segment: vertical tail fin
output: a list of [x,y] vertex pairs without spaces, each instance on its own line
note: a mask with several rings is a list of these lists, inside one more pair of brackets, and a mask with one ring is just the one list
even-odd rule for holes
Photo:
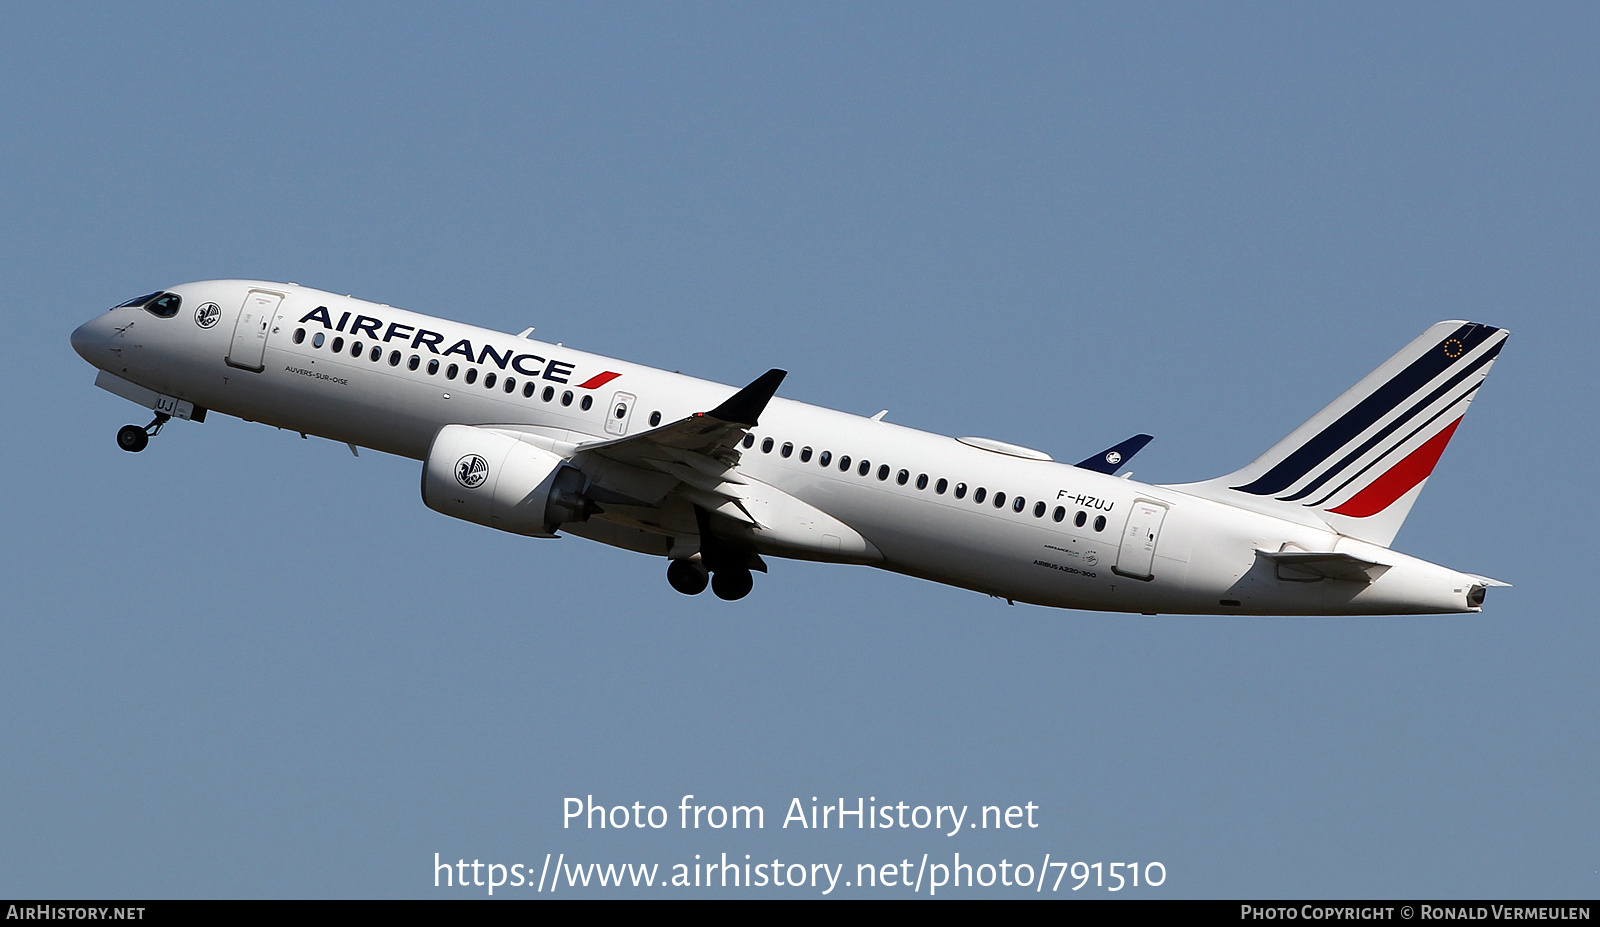
[[1509,334],[1507,330],[1469,322],[1438,322],[1345,393],[1243,469],[1212,480],[1175,487],[1205,497],[1298,520],[1311,513],[1342,534],[1386,546],[1391,543]]

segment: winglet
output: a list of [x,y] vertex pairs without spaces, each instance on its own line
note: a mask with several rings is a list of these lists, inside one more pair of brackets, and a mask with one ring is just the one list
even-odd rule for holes
[[786,375],[786,371],[774,368],[762,375],[709,412],[703,414],[726,422],[753,427],[757,425],[759,416],[764,410]]
[[1114,446],[1075,464],[1076,467],[1110,475],[1114,473],[1152,440],[1152,436],[1147,434],[1138,434]]

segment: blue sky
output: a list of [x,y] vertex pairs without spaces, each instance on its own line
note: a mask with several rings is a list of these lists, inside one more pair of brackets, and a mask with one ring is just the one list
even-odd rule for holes
[[[674,863],[719,855],[854,865],[906,859],[1162,861],[1168,880],[1142,897],[1594,897],[1600,876],[1595,620],[1590,595],[1600,194],[1600,14],[1582,5],[566,5],[13,5],[0,14],[0,200],[10,353],[0,377],[10,401],[0,676],[0,892],[51,897],[478,897],[434,887],[433,859]],[[1409,554],[1510,581],[1478,616],[1362,620],[1138,617],[1029,608],[878,571],[779,561],[740,604],[673,594],[657,561],[578,540],[525,540],[442,518],[417,499],[417,464],[229,419],[173,424],[140,456],[117,451],[112,434],[141,411],[101,390],[66,341],[73,326],[124,298],[184,281],[233,276],[295,281],[733,383],[784,366],[786,396],[948,434],[990,435],[1074,460],[1141,430],[1157,437],[1132,468],[1145,481],[1199,480],[1241,466],[1434,321],[1457,317],[1511,328],[1513,337],[1395,544]],[[948,837],[926,831],[801,832],[777,826],[791,798],[1039,807],[1039,828]],[[690,792],[707,804],[761,804],[769,823],[761,832],[562,829],[563,798],[674,807]],[[810,896],[810,888],[727,890],[726,895]]]

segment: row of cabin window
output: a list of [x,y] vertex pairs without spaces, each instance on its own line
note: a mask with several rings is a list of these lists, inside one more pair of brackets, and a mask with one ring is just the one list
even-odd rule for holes
[[[879,465],[875,474],[879,481],[887,481],[893,471],[897,485],[906,485],[912,481],[910,471],[900,468],[896,473],[887,465]],[[996,491],[992,497],[992,507],[999,509],[1006,508],[1008,496],[1004,491]],[[1011,509],[1016,513],[1023,513],[1028,507],[1025,498],[1019,495],[1011,498]],[[858,475],[864,478],[873,472],[870,461],[860,459],[855,468]],[[1036,501],[1032,509],[1034,517],[1042,519],[1050,508],[1045,501]],[[989,495],[986,487],[977,487],[972,493],[974,504],[982,504]],[[837,466],[842,473],[851,470],[852,458],[848,455],[839,455]],[[942,495],[951,488],[948,480],[940,477],[934,484],[934,493]],[[816,456],[820,466],[829,467],[833,462],[832,452],[825,450]],[[926,490],[931,478],[925,473],[917,474],[914,486],[919,490]],[[954,499],[964,499],[968,492],[966,483],[959,482],[954,485]],[[1087,511],[1079,510],[1074,517],[1074,525],[1082,529],[1088,521]],[[790,458],[796,449],[791,442],[785,442],[778,451],[781,457]],[[813,449],[808,446],[799,449],[799,460],[808,464],[813,456]],[[1051,514],[1055,522],[1065,521],[1067,509],[1057,505]],[[763,438],[761,449],[763,453],[771,453],[776,443],[772,437]],[[1098,532],[1104,530],[1107,522],[1104,515],[1094,517],[1093,529]],[[752,448],[756,441],[754,434],[746,434],[742,443],[745,448]]]
[[[1010,506],[1015,513],[1022,513],[1027,507],[1025,497],[1015,495]],[[996,490],[991,504],[998,509],[1006,507],[1007,493]],[[973,491],[973,503],[982,504],[988,496],[987,488],[979,487]],[[872,470],[870,461],[860,460],[857,466],[858,476],[867,477]],[[838,467],[843,473],[851,470],[851,456],[842,454],[838,459]],[[344,337],[335,335],[329,349],[336,353],[344,351]],[[818,457],[819,466],[828,467],[832,462],[832,451],[823,450]],[[516,378],[508,376],[503,381],[503,390],[508,394],[516,392]],[[949,488],[949,481],[941,477],[934,485],[935,494],[943,495]],[[905,485],[911,480],[909,471],[901,468],[896,475],[896,484]],[[536,382],[528,381],[523,388],[524,398],[532,398],[538,388]],[[1046,502],[1038,501],[1033,508],[1034,517],[1043,518],[1048,508]],[[459,374],[459,365],[452,363],[445,368],[445,379],[452,380]],[[791,458],[795,449],[792,442],[785,442],[780,449],[780,457]],[[877,472],[878,481],[887,481],[891,472],[889,465],[879,465]],[[954,488],[955,499],[964,499],[969,487],[959,481]],[[484,375],[484,388],[493,389],[498,375],[491,371]],[[479,375],[476,367],[468,367],[464,380],[467,384],[473,384]],[[915,484],[918,490],[926,490],[930,477],[924,473],[917,476]],[[439,359],[429,359],[426,374],[435,376],[440,368]],[[383,358],[382,346],[372,346],[369,359],[375,363]],[[408,370],[418,370],[421,360],[420,355],[412,354],[407,362]],[[1087,512],[1079,510],[1075,515],[1074,524],[1081,528],[1087,523]],[[1062,522],[1066,514],[1066,507],[1056,506],[1052,515],[1053,521]],[[588,411],[593,405],[593,395],[584,394],[580,403],[581,410]],[[800,462],[811,462],[813,449],[807,446],[800,449]],[[390,366],[398,366],[403,358],[400,351],[391,351],[388,360]],[[321,348],[325,342],[325,333],[318,332],[312,336],[313,348]],[[762,453],[771,453],[775,445],[774,438],[768,437],[762,441]],[[562,393],[561,405],[571,406],[575,394],[568,389]],[[351,342],[351,356],[362,356],[363,346],[359,340]],[[555,394],[554,387],[546,385],[542,394],[543,401],[551,402]],[[1107,524],[1104,515],[1095,517],[1094,531],[1102,531]],[[292,336],[295,344],[305,341],[305,329],[299,327]],[[649,417],[650,427],[660,425],[661,413],[655,410]],[[747,433],[742,442],[746,449],[755,446],[755,436]],[[616,409],[618,418],[626,417],[626,407]]]
[[[538,390],[537,383],[531,380],[524,384],[522,393],[525,398],[532,398]],[[516,391],[516,378],[508,376],[503,379],[503,391],[509,394]],[[344,350],[344,338],[336,335],[329,346],[331,351],[338,353]],[[459,365],[452,363],[445,368],[445,378],[452,381],[459,373]],[[350,352],[353,357],[361,357],[364,347],[359,340],[351,341]],[[440,360],[430,358],[426,370],[428,375],[436,375],[440,368]],[[379,362],[383,357],[382,346],[372,346],[369,357],[372,362]],[[484,387],[491,390],[497,381],[497,374],[490,372],[484,375]],[[388,358],[389,366],[398,366],[403,358],[400,351],[391,351]],[[587,411],[593,406],[593,396],[586,394],[580,400],[580,410]],[[412,354],[407,362],[408,370],[417,370],[421,363],[420,355]],[[562,393],[561,402],[562,406],[571,406],[575,394],[569,389]],[[555,395],[554,387],[546,385],[541,397],[544,402],[551,402]],[[474,383],[478,377],[477,368],[468,368],[464,380],[468,384]],[[312,343],[314,348],[321,348],[325,341],[325,333],[313,334]],[[300,327],[292,336],[295,344],[304,343],[306,331]],[[650,427],[657,427],[661,421],[661,412],[653,411],[649,417]],[[615,412],[619,419],[627,416],[626,406],[619,406]]]
[[[524,398],[532,398],[538,390],[537,382],[530,380],[524,384],[522,391]],[[336,335],[328,346],[333,353],[340,353],[344,350],[345,338]],[[503,381],[503,391],[508,394],[516,392],[516,377],[506,376]],[[460,366],[452,362],[445,369],[445,379],[454,380],[460,372]],[[491,371],[484,375],[483,382],[486,389],[493,389],[499,376]],[[478,379],[479,371],[474,367],[468,367],[463,381],[471,385]],[[375,345],[370,350],[369,359],[375,363],[383,359],[383,347]],[[439,359],[430,359],[426,368],[427,375],[437,375],[441,365]],[[351,357],[362,357],[363,343],[355,339],[350,344]],[[415,371],[422,365],[420,355],[412,354],[407,362],[407,369]],[[391,351],[388,356],[389,366],[399,366],[403,357],[400,351]],[[588,411],[593,405],[593,395],[584,394],[579,403],[581,410]],[[317,332],[311,339],[313,348],[321,348],[325,342],[326,333]],[[555,388],[547,385],[542,391],[542,401],[549,402],[555,398]],[[573,391],[567,390],[561,394],[561,404],[568,407],[572,404],[575,395]],[[306,330],[300,327],[293,334],[294,344],[305,342]],[[651,418],[652,427],[660,423],[660,412],[653,412]],[[619,408],[618,418],[626,416],[626,408]]]

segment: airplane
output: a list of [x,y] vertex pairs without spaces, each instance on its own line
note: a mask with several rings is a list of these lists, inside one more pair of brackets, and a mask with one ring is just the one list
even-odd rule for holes
[[1389,547],[1509,334],[1505,329],[1463,321],[1438,322],[1247,466],[1207,481],[1150,485],[1115,474],[1151,437],[1141,434],[1073,466],[1026,447],[984,437],[948,437],[777,397],[786,371],[772,368],[741,389],[531,339],[532,328],[516,336],[292,284],[243,279],[188,283],[127,301],[79,326],[70,337],[75,351],[99,370],[95,385],[155,412],[150,424],[122,427],[117,445],[137,453],[172,419],[203,422],[210,411],[420,460],[422,501],[438,513],[537,539],[569,534],[666,559],[668,583],[680,593],[740,600],[771,557],[865,565],[1040,606],[1151,614],[1380,615],[1478,613],[1494,579],[1429,563]]

